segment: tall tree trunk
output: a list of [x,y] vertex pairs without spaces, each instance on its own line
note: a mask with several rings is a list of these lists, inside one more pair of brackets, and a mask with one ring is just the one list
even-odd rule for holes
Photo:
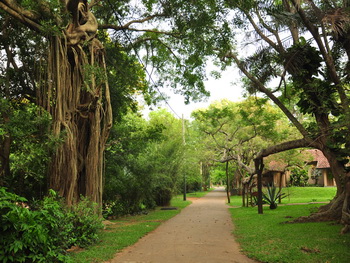
[[[0,136],[0,186],[3,186],[4,182],[4,178],[9,177],[10,175],[10,156],[11,138],[11,134],[6,132],[4,135]],[[11,63],[12,58],[12,54],[10,51],[8,46],[6,46],[6,52],[8,57],[6,70],[5,89],[5,95],[7,100],[10,100],[10,76],[9,71]],[[4,107],[3,109],[1,106],[0,111],[0,124],[4,124],[5,128],[7,123],[9,123],[10,119],[9,114],[10,108]],[[6,29],[7,24],[8,20],[7,20],[2,31],[4,38],[8,37],[8,33]]]
[[3,186],[4,184],[4,178],[9,177],[10,175],[10,152],[11,138],[9,134],[5,134],[4,136],[0,137],[0,186]]
[[102,191],[103,155],[107,138],[112,124],[111,105],[104,58],[104,50],[100,42],[94,39],[84,49],[82,45],[68,45],[64,39],[57,37],[50,38],[48,86],[40,94],[47,97],[40,100],[46,103],[46,107],[51,113],[53,117],[53,134],[58,137],[62,136],[64,141],[57,150],[52,160],[49,178],[49,187],[57,191],[66,198],[67,205],[71,205],[78,201],[81,195],[87,196],[94,202],[102,205]]

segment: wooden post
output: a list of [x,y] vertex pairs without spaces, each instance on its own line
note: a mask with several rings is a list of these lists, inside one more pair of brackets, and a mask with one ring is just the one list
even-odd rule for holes
[[[183,197],[183,201],[186,201],[187,199],[186,195],[187,193],[187,185],[186,178],[186,174],[185,171],[183,176],[184,178],[183,184],[184,182]],[[187,145],[186,144],[185,137],[185,132],[184,117],[182,113],[182,130],[183,142],[183,146]]]
[[[280,179],[279,184],[279,193],[281,193],[282,189],[282,178],[284,174],[284,171],[283,173],[281,172],[280,171],[280,176],[279,181]],[[282,199],[280,194],[279,199],[279,204],[281,204],[281,199]]]
[[246,206],[245,201],[245,188],[246,188],[245,184],[242,184],[242,206],[245,207]]
[[264,165],[263,162],[263,158],[259,159],[255,159],[255,166],[257,174],[258,193],[258,212],[259,214],[263,214],[262,194],[262,173]]
[[226,182],[227,188],[226,186],[227,190],[227,195],[228,203],[230,203],[230,193],[229,184],[230,186],[229,182],[228,169],[228,160],[226,163]]

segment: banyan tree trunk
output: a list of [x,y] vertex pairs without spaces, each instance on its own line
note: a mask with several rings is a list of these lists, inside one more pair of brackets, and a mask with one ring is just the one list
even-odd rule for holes
[[48,58],[48,84],[41,91],[40,102],[53,116],[53,125],[52,129],[54,136],[62,139],[52,159],[49,177],[49,187],[59,192],[61,196],[65,197],[67,204],[71,205],[78,201],[81,195],[86,196],[92,201],[102,205],[103,169],[103,155],[106,143],[112,123],[112,115],[109,88],[107,80],[103,46],[98,40],[93,39],[88,43],[72,45],[68,44],[65,38],[53,36],[50,40],[50,48]]

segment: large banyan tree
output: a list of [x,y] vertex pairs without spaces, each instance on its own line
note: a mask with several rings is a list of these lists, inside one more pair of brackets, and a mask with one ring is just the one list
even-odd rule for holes
[[[133,95],[140,91],[138,75],[145,66],[138,62],[138,50],[144,50],[146,64],[151,64],[160,77],[145,88],[170,86],[178,93],[184,95],[187,102],[191,99],[197,100],[207,93],[202,82],[204,77],[206,58],[212,54],[213,47],[218,46],[225,37],[226,30],[219,34],[211,35],[216,30],[215,19],[221,14],[215,1],[207,1],[167,0],[163,1],[145,0],[140,1],[96,0],[0,0],[0,15],[6,14],[16,25],[12,32],[22,32],[17,27],[19,21],[26,31],[31,30],[34,41],[27,41],[47,46],[48,53],[40,52],[39,56],[30,54],[37,64],[35,68],[40,73],[35,80],[34,95],[37,103],[51,113],[53,120],[52,133],[63,141],[53,154],[50,166],[48,185],[66,198],[68,205],[76,202],[80,195],[85,195],[101,205],[103,158],[103,152],[112,122],[111,103],[106,73],[111,80],[112,106],[118,111],[128,103],[132,104]],[[106,70],[105,49],[114,49],[108,53],[108,70]],[[153,89],[146,91],[154,99],[156,91]],[[104,46],[95,37],[98,27],[101,31],[98,35]],[[0,159],[1,164],[8,162],[8,157]],[[196,34],[206,39],[195,38]],[[19,47],[24,43],[17,43]]]
[[43,41],[47,43],[47,51],[45,56],[38,61],[39,74],[36,80],[36,97],[37,103],[49,112],[53,118],[52,131],[53,135],[62,140],[51,158],[48,181],[49,187],[57,191],[64,197],[69,205],[78,201],[81,195],[87,196],[93,201],[102,204],[103,170],[103,155],[107,138],[112,124],[112,117],[110,95],[106,72],[105,51],[103,45],[95,37],[98,27],[97,20],[90,10],[95,1],[89,3],[85,0],[33,1],[28,4],[26,9],[16,1],[10,0],[1,0],[0,7],[10,15],[41,36]]

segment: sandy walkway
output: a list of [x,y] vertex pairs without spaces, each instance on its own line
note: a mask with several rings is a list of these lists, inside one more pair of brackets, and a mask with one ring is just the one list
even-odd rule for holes
[[140,240],[139,242],[117,254],[115,258],[108,262],[115,263],[127,262],[139,263],[144,262],[151,263],[215,263],[220,262],[224,263],[231,262],[243,263],[248,262],[256,262],[239,253],[239,247],[231,233],[233,228],[230,215],[225,202],[225,192],[221,189],[217,189],[204,197],[196,200],[189,206],[182,210],[180,214],[164,223],[155,230]]

